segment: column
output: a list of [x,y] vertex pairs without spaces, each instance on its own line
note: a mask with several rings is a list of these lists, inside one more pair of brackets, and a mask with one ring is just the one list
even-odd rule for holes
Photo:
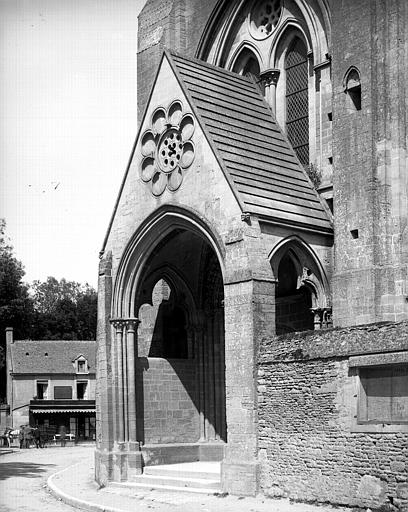
[[136,360],[137,356],[136,335],[136,331],[137,327],[140,322],[137,318],[130,318],[125,320],[126,330],[127,360],[127,417],[129,450],[139,449],[139,445],[137,440],[136,417],[137,412],[136,403]]
[[280,74],[280,69],[270,69],[263,71],[260,75],[260,81],[264,84],[265,90],[265,98],[272,110],[275,115],[276,113],[276,88]]
[[116,440],[118,444],[123,444],[125,441],[125,430],[124,426],[125,422],[124,411],[124,397],[123,374],[123,337],[124,321],[120,319],[112,319],[111,322],[115,330],[115,338],[116,342],[115,353],[116,355],[115,368],[117,388],[117,425]]
[[205,395],[204,384],[205,386],[204,377],[204,344],[203,327],[201,323],[196,326],[195,330],[196,336],[196,356],[197,364],[198,386],[199,410],[199,424],[200,434],[199,441],[201,442],[205,441]]

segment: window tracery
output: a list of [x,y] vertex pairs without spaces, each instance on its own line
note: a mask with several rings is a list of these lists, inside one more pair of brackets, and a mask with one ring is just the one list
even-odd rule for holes
[[274,30],[278,24],[282,10],[281,0],[258,0],[254,5],[251,11],[249,19],[250,32],[254,38],[259,39],[267,38]]
[[[247,48],[254,55],[260,69],[257,81],[281,128],[287,135],[301,163],[305,166],[312,164],[319,168],[322,175],[321,186],[330,191],[333,173],[331,139],[332,126],[328,114],[331,110],[331,87],[330,41],[331,35],[330,16],[326,3],[320,0],[312,2],[305,0],[280,0],[276,3],[272,0],[244,0],[230,2],[224,1],[222,21],[209,26],[202,39],[197,54],[199,58],[244,75],[248,70],[238,64],[244,55],[248,56]],[[301,55],[301,60],[293,69],[289,64],[290,59],[295,57]],[[301,85],[297,90],[290,89],[293,85],[292,80],[296,81],[301,74]],[[266,73],[273,69],[274,74]]]
[[306,166],[309,162],[309,113],[308,90],[308,71],[307,50],[303,41],[297,36],[292,42],[286,55],[285,63],[286,85],[286,122],[287,136],[301,163]]
[[141,149],[142,157],[140,175],[143,182],[150,184],[152,195],[159,196],[167,189],[174,192],[181,186],[185,172],[191,165],[195,156],[195,148],[191,139],[195,129],[195,122],[193,116],[189,113],[184,113],[182,103],[175,100],[168,108],[160,107],[155,110],[151,117],[150,128],[143,133],[141,141]]

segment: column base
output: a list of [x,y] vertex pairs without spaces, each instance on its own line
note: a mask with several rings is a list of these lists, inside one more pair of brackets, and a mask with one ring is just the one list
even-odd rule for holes
[[259,462],[229,461],[223,461],[221,465],[221,479],[223,492],[226,492],[233,495],[244,496],[254,496],[257,494],[259,487]]
[[105,486],[110,482],[122,482],[131,480],[134,477],[143,473],[143,459],[137,443],[137,450],[129,450],[125,449],[108,452],[104,452],[96,449],[95,454],[95,479],[99,485]]

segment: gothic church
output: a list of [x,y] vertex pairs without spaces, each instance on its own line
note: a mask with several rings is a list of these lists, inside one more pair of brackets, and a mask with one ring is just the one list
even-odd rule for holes
[[138,81],[139,129],[102,249],[99,273],[96,477],[100,484],[137,481],[149,466],[196,461],[220,461],[220,487],[229,494],[270,496],[372,508],[387,506],[404,511],[408,503],[408,177],[407,158],[408,2],[401,0],[147,0],[138,20]]

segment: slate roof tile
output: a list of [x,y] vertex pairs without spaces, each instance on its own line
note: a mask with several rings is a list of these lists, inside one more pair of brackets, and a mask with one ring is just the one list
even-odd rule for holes
[[167,55],[181,82],[197,111],[204,129],[222,161],[224,172],[228,173],[247,211],[275,221],[328,233],[332,233],[332,225],[328,214],[323,206],[318,194],[309,180],[294,151],[281,130],[255,82],[248,78],[198,60],[187,58],[171,51]]
[[17,340],[7,346],[11,349],[12,367],[12,372],[16,374],[30,374],[34,373],[61,374],[61,373],[72,374],[76,373],[73,362],[78,356],[82,355],[87,359],[89,368],[89,373],[92,374],[96,371],[96,341],[88,341],[42,340],[38,341],[30,340]]

